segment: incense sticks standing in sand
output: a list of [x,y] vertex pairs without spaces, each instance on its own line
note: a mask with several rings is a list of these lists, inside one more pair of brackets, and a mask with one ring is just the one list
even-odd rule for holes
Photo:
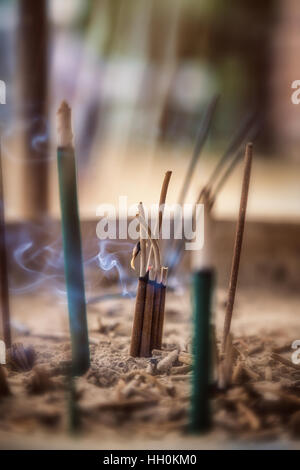
[[[138,284],[133,325],[130,350],[130,355],[135,356],[150,356],[152,349],[161,348],[162,342],[165,302],[165,294],[167,279],[167,267],[161,267],[160,250],[156,237],[159,238],[161,229],[165,202],[171,175],[169,170],[165,175],[160,195],[158,219],[155,229],[155,234],[153,235],[146,222],[143,204],[139,203],[139,208],[138,219],[140,223],[140,240],[133,251],[132,266],[138,254],[140,254],[140,273]],[[146,238],[150,243],[148,254],[148,261],[146,266],[145,262],[147,251],[147,245]]]
[[244,162],[244,171],[240,205],[239,213],[236,230],[235,242],[232,263],[226,311],[225,316],[222,344],[222,352],[225,352],[227,338],[230,331],[231,322],[236,290],[237,284],[241,252],[244,232],[247,204],[252,162],[252,143],[247,143]]
[[72,143],[73,136],[71,126],[71,110],[67,103],[63,102],[60,107],[57,114],[58,124],[58,132],[59,142],[57,152],[58,169],[62,225],[64,256],[65,274],[67,290],[70,327],[72,346],[72,369],[73,375],[83,375],[88,369],[90,364],[88,335],[83,268],[80,228],[77,197],[76,169],[74,149]]
[[7,261],[6,234],[4,204],[3,176],[2,171],[2,163],[1,140],[0,142],[0,265],[1,287],[1,309],[2,313],[3,333],[4,342],[7,349],[11,348],[11,332],[10,317],[9,298],[8,275]]

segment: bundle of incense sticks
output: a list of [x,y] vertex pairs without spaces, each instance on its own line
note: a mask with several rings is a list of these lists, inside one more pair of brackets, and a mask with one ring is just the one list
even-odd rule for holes
[[140,239],[133,252],[133,256],[131,264],[134,268],[134,261],[138,254],[140,254],[140,273],[138,283],[130,350],[130,355],[135,357],[139,356],[144,357],[150,356],[153,349],[161,349],[162,345],[164,318],[165,303],[168,268],[161,265],[160,252],[158,241],[161,229],[164,207],[169,183],[171,176],[171,171],[168,171],[165,175],[160,195],[158,220],[154,235],[146,223],[143,203],[139,204],[138,220],[140,225]]

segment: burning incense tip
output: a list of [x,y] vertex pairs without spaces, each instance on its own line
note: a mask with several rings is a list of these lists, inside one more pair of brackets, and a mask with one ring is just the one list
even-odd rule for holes
[[57,122],[58,144],[59,147],[72,147],[73,141],[73,136],[71,122],[71,109],[67,102],[63,101],[60,106],[57,112]]

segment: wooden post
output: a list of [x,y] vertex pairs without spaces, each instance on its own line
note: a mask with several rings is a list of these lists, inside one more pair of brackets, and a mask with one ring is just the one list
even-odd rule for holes
[[47,0],[19,0],[19,22],[16,54],[17,60],[18,117],[21,121],[22,130],[21,141],[21,151],[24,157],[24,175],[23,180],[26,184],[26,193],[24,188],[24,195],[23,202],[25,214],[31,218],[37,218],[44,215],[47,211],[48,205],[48,148],[47,115],[48,37],[47,6]]

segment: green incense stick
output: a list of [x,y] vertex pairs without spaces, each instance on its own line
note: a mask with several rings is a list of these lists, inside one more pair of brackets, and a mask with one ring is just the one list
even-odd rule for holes
[[190,431],[198,433],[207,431],[210,426],[210,413],[209,392],[210,378],[211,358],[210,329],[211,303],[213,284],[213,269],[206,268],[195,272],[192,279],[193,289],[193,367],[192,390],[191,398],[190,421]]
[[70,434],[75,435],[79,433],[81,429],[81,421],[80,410],[77,402],[76,391],[76,377],[69,376],[67,378],[67,386],[68,400],[67,404],[68,408],[68,427]]
[[75,155],[72,145],[71,120],[71,114],[69,106],[63,102],[58,113],[60,137],[60,145],[57,151],[58,170],[63,240],[64,258],[65,275],[67,291],[70,329],[72,346],[72,371],[73,375],[82,375],[87,371],[90,365],[88,333],[83,268],[79,215],[78,210]]

